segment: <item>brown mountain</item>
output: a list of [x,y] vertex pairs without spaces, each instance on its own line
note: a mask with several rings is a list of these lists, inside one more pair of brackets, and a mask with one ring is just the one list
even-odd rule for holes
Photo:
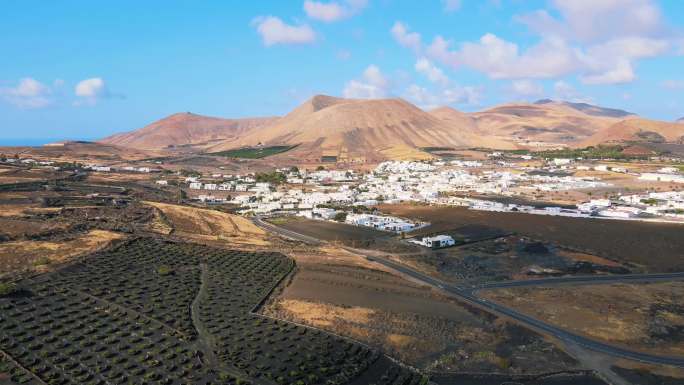
[[138,149],[160,149],[183,146],[195,146],[200,147],[209,145],[219,141],[235,139],[247,134],[253,130],[266,124],[273,122],[277,118],[261,118],[227,119],[203,116],[191,113],[177,113],[157,121],[140,129],[130,132],[113,135],[100,141],[102,143]]
[[561,101],[556,101],[549,99],[540,99],[533,104],[538,105],[553,104],[562,105],[584,113],[588,115],[604,117],[623,118],[636,115],[636,114],[623,110],[619,109],[602,107],[586,103]]
[[587,105],[578,106],[565,102],[546,101],[542,103],[518,103],[501,105],[479,112],[469,114],[474,120],[479,130],[485,134],[503,140],[507,140],[525,147],[564,145],[571,146],[588,138],[597,132],[625,119],[632,119],[635,115],[628,114],[623,116],[613,110]]
[[318,161],[325,155],[344,161],[370,161],[386,159],[417,159],[429,157],[421,148],[426,147],[452,147],[456,148],[479,147],[503,149],[593,145],[602,143],[628,141],[658,142],[682,140],[682,125],[647,120],[625,111],[582,103],[542,100],[532,103],[513,103],[496,106],[480,112],[464,113],[449,107],[443,107],[427,112],[401,99],[358,100],[319,95],[307,101],[282,118],[226,119],[208,117],[187,113],[172,115],[138,130],[106,138],[101,142],[139,149],[164,149],[182,147],[192,151],[215,152],[247,146],[296,145],[296,149],[274,156],[300,160]]
[[109,163],[118,161],[137,160],[166,155],[164,151],[158,150],[142,150],[95,142],[79,141],[63,141],[44,145],[39,147],[0,147],[0,153],[11,154],[26,154],[40,159],[45,158],[52,160],[59,160],[67,162],[78,161],[83,162],[94,161],[92,162],[105,161]]
[[684,140],[684,126],[680,124],[639,118],[621,121],[597,132],[593,135],[582,142],[583,146],[613,143],[630,142],[659,143],[668,142],[679,142]]
[[475,120],[470,114],[459,111],[451,107],[443,106],[429,111],[430,114],[448,124],[454,127],[463,127],[473,132],[479,132],[477,125]]
[[[472,126],[456,126],[420,109],[412,104],[400,99],[383,99],[369,100],[345,99],[319,95],[313,97],[285,116],[236,140],[227,140],[209,149],[211,151],[220,151],[242,146],[297,144],[297,148],[287,153],[290,156],[314,160],[324,156],[335,156],[338,160],[357,161],[387,158],[400,158],[410,149],[435,146],[468,147],[485,144],[491,147],[511,147],[507,143],[479,136]],[[407,157],[414,157],[415,152]]]

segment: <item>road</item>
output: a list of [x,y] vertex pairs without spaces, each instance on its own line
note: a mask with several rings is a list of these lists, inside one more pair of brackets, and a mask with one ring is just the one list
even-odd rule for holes
[[[529,316],[507,307],[479,297],[475,293],[482,287],[468,288],[454,286],[434,278],[404,265],[379,256],[375,251],[365,251],[361,249],[345,248],[353,252],[364,255],[369,261],[376,262],[430,286],[437,288],[463,301],[496,314],[505,316],[534,329],[541,331],[560,340],[578,345],[587,349],[617,357],[653,364],[684,367],[684,357],[680,357],[657,355],[635,351],[616,346],[573,333],[561,328]],[[615,276],[609,279],[603,276],[589,277],[578,277],[574,280],[567,278],[552,278],[540,280],[533,280],[548,286],[552,280],[559,280],[558,283],[582,283],[591,284],[595,282],[605,283],[630,282],[641,282],[659,280],[678,280],[684,278],[684,273],[676,273],[674,274],[666,274]],[[253,221],[258,226],[291,239],[299,240],[308,243],[323,244],[323,241],[264,222],[261,218],[257,217]],[[520,285],[513,282],[500,283],[507,285],[502,287],[509,287],[531,285],[521,281]]]
[[301,241],[308,244],[315,245],[319,245],[325,243],[318,239],[291,231],[274,225],[265,221],[260,216],[256,216],[252,218],[252,222],[256,225],[261,228],[278,234],[286,238],[293,240]]
[[472,286],[470,289],[474,291],[479,290],[516,287],[539,286],[568,285],[591,285],[602,284],[625,283],[639,283],[666,282],[684,280],[684,272],[677,273],[647,274],[604,275],[580,276],[547,278],[516,281],[503,281],[486,283]]

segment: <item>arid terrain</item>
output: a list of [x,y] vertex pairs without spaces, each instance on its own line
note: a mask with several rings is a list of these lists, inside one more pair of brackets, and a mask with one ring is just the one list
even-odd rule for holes
[[670,283],[636,284],[618,284],[601,287],[596,286],[566,287],[548,287],[485,290],[482,295],[493,301],[504,303],[519,310],[571,330],[599,339],[657,353],[680,355],[684,353],[684,308],[680,300],[684,294],[684,282],[672,282]]
[[289,283],[262,311],[267,314],[318,327],[343,335],[347,335],[370,345],[379,347],[408,364],[431,371],[457,371],[513,373],[534,373],[577,369],[577,363],[544,338],[503,320],[488,316],[476,309],[453,301],[433,290],[404,280],[393,272],[384,270],[355,254],[328,248],[319,252],[295,253],[298,270]]
[[650,144],[677,143],[684,134],[684,129],[678,124],[646,119],[625,111],[582,103],[542,100],[532,103],[511,103],[472,113],[464,113],[449,107],[442,107],[427,112],[402,99],[359,100],[316,95],[282,117],[231,119],[208,117],[190,113],[180,113],[169,116],[140,129],[103,138],[101,143],[145,151],[172,151],[176,153],[219,153],[235,149],[282,145],[293,146],[290,150],[273,158],[281,162],[307,163],[326,162],[350,164],[364,164],[386,159],[403,160],[420,160],[434,157],[424,150],[432,148],[455,149],[481,148],[502,149],[541,149],[563,147],[581,147],[610,143],[639,143]]
[[439,207],[419,205],[386,205],[380,207],[380,211],[409,218],[414,218],[430,222],[431,226],[419,230],[415,235],[426,234],[452,230],[461,226],[476,224],[495,227],[501,230],[560,245],[579,251],[617,262],[631,268],[651,272],[664,272],[683,271],[684,263],[681,258],[684,242],[679,225],[632,222],[620,222],[547,216],[538,216],[522,214],[474,211],[456,207]]

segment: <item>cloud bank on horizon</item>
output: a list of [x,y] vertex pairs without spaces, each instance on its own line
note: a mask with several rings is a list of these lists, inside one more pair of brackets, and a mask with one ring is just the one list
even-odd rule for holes
[[[684,115],[684,74],[679,70],[684,64],[684,3],[652,0],[533,0],[528,2],[445,0],[418,3],[399,0],[304,0],[293,2],[263,2],[237,5],[215,4],[193,7],[171,0],[166,11],[133,2],[139,23],[126,30],[114,24],[121,11],[113,7],[94,8],[94,22],[68,14],[69,10],[42,5],[28,22],[26,14],[31,4],[14,3],[0,19],[0,31],[6,36],[5,51],[21,60],[0,63],[0,111],[13,126],[38,129],[37,113],[55,118],[59,126],[92,126],[100,120],[117,126],[103,128],[103,133],[140,126],[152,115],[192,109],[221,116],[272,115],[282,113],[313,94],[326,93],[352,98],[402,97],[426,109],[447,105],[467,110],[508,101],[548,98],[591,102],[629,109],[654,118],[671,119]],[[62,24],[48,28],[41,22],[56,12],[65,16]],[[67,116],[70,112],[87,116],[87,122]],[[123,111],[139,111],[134,115],[123,115]],[[154,18],[156,25],[141,23]],[[76,1],[82,7],[94,6]]]

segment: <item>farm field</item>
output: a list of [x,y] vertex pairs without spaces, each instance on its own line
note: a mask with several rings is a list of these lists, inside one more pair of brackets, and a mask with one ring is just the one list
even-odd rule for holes
[[347,335],[381,349],[409,364],[428,371],[451,371],[521,373],[576,369],[578,364],[558,348],[538,335],[449,299],[430,289],[405,280],[350,252],[328,250],[324,252],[294,253],[298,271],[287,286],[262,309],[264,314],[322,328],[343,335]]
[[681,252],[684,248],[684,239],[681,235],[682,229],[680,225],[559,217],[523,214],[475,211],[459,207],[445,207],[414,205],[382,205],[379,209],[384,213],[431,222],[431,226],[419,230],[416,235],[446,231],[460,226],[476,224],[494,227],[531,238],[558,245],[615,261],[628,267],[646,272],[672,272],[684,270],[684,261],[681,257]]
[[522,288],[486,290],[480,293],[487,299],[504,304],[523,312],[576,332],[610,342],[658,354],[684,355],[684,307],[681,302],[684,291],[684,282],[637,284],[621,284],[594,286],[543,288]]
[[327,221],[313,220],[302,218],[287,218],[289,219],[281,223],[277,223],[278,226],[301,234],[328,241],[339,242],[350,245],[380,238],[393,237],[393,233],[381,231],[366,227],[356,226],[346,224]]
[[109,245],[112,241],[123,238],[123,234],[100,230],[93,230],[79,235],[69,240],[63,240],[59,242],[46,240],[46,241],[37,240],[35,241],[25,240],[0,243],[0,275],[28,269],[43,271],[50,269],[52,264],[61,264],[77,256],[84,255]]
[[153,202],[146,202],[146,204],[159,210],[163,217],[162,220],[167,228],[162,225],[155,228],[161,233],[172,232],[178,236],[197,241],[215,241],[247,246],[266,246],[270,244],[264,231],[254,225],[247,218],[222,212],[215,210],[161,203]]
[[192,244],[168,242],[152,238],[137,238],[91,255],[79,262],[53,272],[19,282],[0,296],[0,350],[9,358],[0,362],[12,384],[34,379],[40,384],[124,384],[128,383],[171,384],[279,384],[298,383],[313,384],[336,383],[420,384],[423,380],[419,375],[395,365],[376,350],[324,332],[253,313],[267,294],[293,267],[293,261],[280,253],[233,251]]
[[218,156],[229,157],[233,158],[256,159],[263,158],[281,153],[286,152],[296,147],[297,146],[270,146],[272,147],[244,148],[212,153],[209,155]]
[[[446,249],[436,250],[421,249],[421,252],[409,253],[395,253],[391,258],[420,270],[442,280],[462,284],[479,284],[498,281],[531,279],[557,276],[603,274],[623,274],[638,271],[635,267],[591,254],[571,250],[551,243],[539,241],[518,235],[504,235],[487,227],[483,227],[482,232],[457,229],[441,232],[450,235],[457,239],[464,239],[467,243]],[[473,229],[478,226],[468,225],[463,228]]]

